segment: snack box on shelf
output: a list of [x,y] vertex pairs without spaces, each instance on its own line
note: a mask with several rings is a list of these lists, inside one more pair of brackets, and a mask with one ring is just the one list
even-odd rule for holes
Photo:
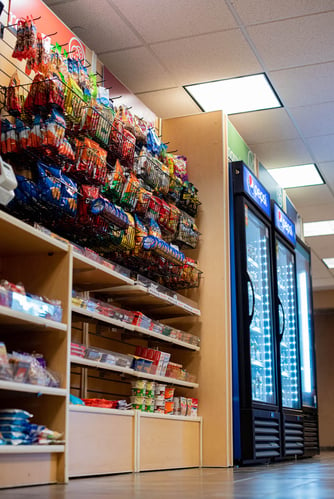
[[71,355],[74,355],[84,358],[86,353],[86,346],[72,342],[71,345]]
[[104,399],[92,398],[88,398],[86,399],[82,399],[86,406],[95,407],[105,408],[116,409],[117,407],[118,401],[113,401]]
[[133,359],[131,367],[135,370],[140,372],[151,373],[152,371],[153,360],[151,360],[136,356],[133,356]]
[[27,313],[36,317],[40,317],[54,321],[61,322],[62,318],[62,307],[59,305],[48,303],[36,296],[31,296],[23,294],[16,292],[12,292],[11,307],[14,310]]

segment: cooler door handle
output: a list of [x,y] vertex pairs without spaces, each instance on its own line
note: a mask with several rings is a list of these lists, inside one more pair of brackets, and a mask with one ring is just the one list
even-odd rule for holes
[[255,305],[255,297],[254,286],[252,281],[247,271],[247,282],[250,284],[252,292],[252,304],[251,315],[250,313],[248,320],[249,318],[249,326],[251,323],[254,315]]
[[283,318],[283,322],[282,329],[279,333],[279,341],[281,342],[283,338],[285,330],[285,314],[283,305],[279,297],[278,298],[278,304],[279,308],[281,308]]

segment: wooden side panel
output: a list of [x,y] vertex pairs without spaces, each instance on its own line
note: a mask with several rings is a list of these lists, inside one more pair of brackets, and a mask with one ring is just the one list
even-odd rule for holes
[[74,412],[70,411],[69,420],[69,477],[113,473],[129,472],[134,471],[134,415],[101,414]]
[[140,455],[139,467],[139,471],[194,467],[200,466],[200,422],[184,421],[154,418],[150,418],[140,417],[139,440]]
[[43,484],[56,482],[58,478],[57,472],[58,466],[58,460],[60,457],[56,454],[48,454],[40,453],[42,454],[0,455],[0,488],[28,485]]
[[198,301],[201,312],[200,324],[201,350],[198,356],[193,356],[188,368],[194,372],[198,372],[200,386],[197,392],[199,400],[199,413],[203,418],[203,466],[229,466],[233,464],[232,455],[232,405],[231,380],[230,280],[229,257],[229,203],[226,118],[221,111],[165,120],[162,124],[162,135],[164,142],[170,142],[169,149],[176,150],[188,158],[189,177],[199,190],[199,196],[202,203],[197,221],[202,234],[198,250],[188,255],[198,259],[203,275],[199,289],[189,293],[190,297]]

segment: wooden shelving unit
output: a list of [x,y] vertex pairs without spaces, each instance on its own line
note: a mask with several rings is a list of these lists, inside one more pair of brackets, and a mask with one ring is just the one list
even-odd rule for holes
[[[208,466],[228,466],[232,465],[230,312],[229,291],[229,264],[228,176],[227,159],[221,151],[227,151],[226,120],[221,111],[163,121],[164,139],[170,141],[189,158],[191,179],[199,189],[203,207],[201,214],[202,241],[198,253],[204,275],[200,289],[185,293],[187,297],[174,293],[164,293],[157,287],[147,286],[112,267],[92,260],[74,250],[73,246],[50,236],[0,211],[0,231],[5,237],[0,237],[0,277],[12,282],[22,282],[30,293],[62,301],[63,308],[62,324],[0,309],[1,340],[10,347],[40,351],[47,357],[48,365],[62,376],[60,389],[47,389],[42,387],[1,384],[0,407],[23,407],[35,415],[35,421],[63,433],[65,444],[47,449],[27,446],[23,451],[4,448],[0,451],[0,486],[30,485],[39,483],[66,482],[69,476],[82,476],[98,474],[200,466],[202,462],[202,425],[203,429],[203,465]],[[140,413],[136,411],[116,411],[83,407],[69,407],[68,394],[102,398],[106,394],[119,398],[129,398],[129,380],[137,377],[175,384],[180,395],[199,397],[201,418],[186,418]],[[137,345],[154,347],[158,344],[161,349],[172,353],[171,361],[182,364],[191,372],[199,375],[198,383],[189,383],[90,361],[70,356],[71,341],[122,353],[133,353]],[[73,288],[107,299],[117,306],[140,311],[152,318],[201,336],[200,356],[197,347],[141,328],[72,306],[71,298]]]
[[[72,265],[68,244],[53,238],[5,213],[0,211],[0,278],[15,283],[22,282],[27,292],[61,301],[63,309],[62,323],[33,316],[27,313],[0,306],[1,341],[5,343],[8,351],[19,350],[30,352],[35,351],[43,354],[47,361],[48,367],[59,374],[61,382],[60,388],[51,387],[0,380],[0,408],[19,408],[27,410],[34,416],[32,422],[44,425],[63,434],[63,438],[67,442],[68,432],[67,424],[69,376],[68,356],[70,336],[70,312]],[[27,446],[0,446],[0,487],[48,483],[67,480],[66,466],[67,458],[67,445],[44,446],[29,445]]]

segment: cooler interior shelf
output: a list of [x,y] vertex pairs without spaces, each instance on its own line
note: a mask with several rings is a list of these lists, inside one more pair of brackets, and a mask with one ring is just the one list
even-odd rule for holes
[[161,376],[143,372],[135,371],[134,369],[130,368],[121,367],[116,365],[111,365],[107,363],[102,362],[94,361],[77,356],[71,355],[70,359],[72,364],[79,365],[85,367],[93,367],[101,369],[109,370],[133,376],[138,378],[149,379],[157,381],[164,383],[186,387],[191,388],[197,388],[199,385],[196,383],[189,382],[164,376]]
[[18,328],[31,329],[35,330],[46,329],[50,331],[61,331],[65,332],[67,329],[67,325],[62,323],[39,317],[34,316],[24,312],[16,311],[8,307],[0,306],[0,325],[4,327],[8,326]]

